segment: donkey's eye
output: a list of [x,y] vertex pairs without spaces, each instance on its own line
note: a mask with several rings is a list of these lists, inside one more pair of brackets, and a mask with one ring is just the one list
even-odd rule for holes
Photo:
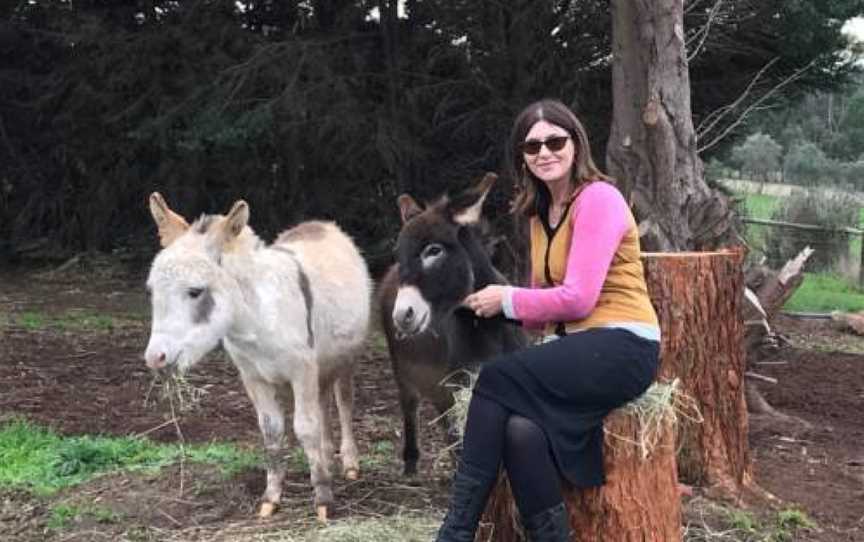
[[192,299],[196,299],[201,296],[204,290],[203,288],[188,288],[187,293],[188,297]]
[[423,250],[420,257],[424,259],[429,258],[436,258],[442,255],[444,251],[444,248],[440,244],[434,243],[426,246]]

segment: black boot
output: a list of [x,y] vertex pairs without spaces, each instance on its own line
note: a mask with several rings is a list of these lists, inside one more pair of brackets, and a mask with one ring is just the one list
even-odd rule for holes
[[496,478],[475,470],[461,462],[453,478],[449,507],[447,513],[436,537],[435,542],[473,542],[477,528],[488,498]]
[[567,511],[564,502],[553,507],[542,511],[528,518],[524,519],[523,523],[529,542],[571,542],[572,538]]

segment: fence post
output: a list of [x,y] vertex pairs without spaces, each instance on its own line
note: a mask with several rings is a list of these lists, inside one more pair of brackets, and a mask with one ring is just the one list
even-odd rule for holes
[[861,235],[861,244],[859,262],[859,277],[858,284],[859,282],[859,287],[864,288],[864,235]]

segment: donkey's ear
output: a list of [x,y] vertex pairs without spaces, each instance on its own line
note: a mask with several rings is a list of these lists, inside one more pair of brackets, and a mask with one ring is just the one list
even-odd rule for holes
[[410,195],[406,194],[402,194],[397,199],[397,203],[400,210],[400,214],[403,224],[407,222],[422,212],[422,209]]
[[226,216],[222,226],[225,240],[228,241],[238,237],[248,223],[250,213],[248,204],[242,200],[238,200],[234,204]]
[[249,208],[247,203],[242,200],[238,200],[233,205],[227,215],[219,219],[215,226],[210,229],[207,233],[205,248],[208,254],[218,262],[221,258],[226,246],[233,242],[242,232],[248,222],[249,216]]
[[170,209],[161,194],[157,192],[153,192],[149,198],[149,206],[151,214],[157,226],[161,245],[163,248],[168,246],[185,232],[189,227],[188,222],[181,216]]
[[454,222],[458,224],[465,225],[474,224],[478,223],[482,214],[482,206],[489,191],[499,176],[494,173],[488,172],[477,185],[457,196],[447,203],[447,207]]

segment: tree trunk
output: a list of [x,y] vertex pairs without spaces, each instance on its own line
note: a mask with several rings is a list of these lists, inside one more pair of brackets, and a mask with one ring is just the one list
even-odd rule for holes
[[[652,452],[643,458],[639,449],[634,443],[639,441],[640,426],[637,417],[620,410],[610,414],[605,423],[604,461],[607,479],[606,484],[598,488],[580,489],[566,488],[564,495],[570,518],[570,523],[580,542],[673,542],[681,540],[681,503],[675,463],[675,428],[671,424],[664,427],[663,435]],[[478,541],[513,542],[526,540],[518,521],[519,517],[506,476],[502,475],[490,498],[484,517],[484,522],[477,538]]]
[[613,120],[607,150],[607,168],[633,206],[641,230],[643,248],[663,251],[710,248],[736,240],[735,225],[725,196],[710,189],[704,181],[702,164],[697,155],[696,136],[692,120],[689,76],[683,24],[683,3],[679,0],[612,0],[613,17]]
[[646,253],[643,258],[649,291],[660,321],[662,337],[660,378],[681,380],[683,391],[694,400],[703,420],[700,424],[683,419],[679,427],[678,473],[681,479],[690,484],[707,486],[715,495],[738,501],[745,489],[761,492],[752,482],[752,469],[748,445],[748,420],[745,400],[744,379],[745,367],[744,330],[741,312],[744,295],[743,251],[694,253]]

